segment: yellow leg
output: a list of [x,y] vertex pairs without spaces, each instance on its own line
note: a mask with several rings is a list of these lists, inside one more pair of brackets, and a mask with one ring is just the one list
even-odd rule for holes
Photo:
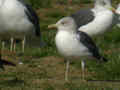
[[25,45],[25,35],[22,41],[22,51],[24,54]]
[[6,49],[5,48],[5,43],[6,42],[2,41],[2,50]]
[[16,42],[13,42],[13,47],[15,53],[16,50]]
[[81,62],[82,74],[82,80],[85,81],[85,61],[83,59]]
[[65,77],[65,81],[68,81],[68,77],[69,67],[69,62],[70,64],[69,60],[67,60],[66,65]]

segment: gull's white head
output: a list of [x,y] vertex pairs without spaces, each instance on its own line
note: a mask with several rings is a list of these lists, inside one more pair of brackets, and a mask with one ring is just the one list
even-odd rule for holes
[[105,9],[104,6],[105,4],[103,0],[94,0],[94,10],[98,12],[101,11],[103,11]]
[[61,30],[72,31],[76,30],[77,27],[75,22],[74,22],[73,18],[69,17],[65,17],[61,19],[55,24],[49,25],[48,28],[52,28],[55,27],[59,29],[57,30]]
[[94,2],[96,8],[97,5],[98,6],[104,6],[104,4],[103,0],[94,0],[95,4]]
[[115,8],[113,7],[112,6],[112,0],[103,0],[104,5],[104,9],[105,8],[113,12],[113,13],[117,13]]
[[115,13],[116,9],[115,11],[115,8],[112,7],[112,0],[95,0],[95,8],[100,9],[99,12],[101,10],[105,10],[105,8],[109,10],[110,10]]
[[109,8],[113,7],[112,6],[112,0],[103,0],[104,4],[104,7]]

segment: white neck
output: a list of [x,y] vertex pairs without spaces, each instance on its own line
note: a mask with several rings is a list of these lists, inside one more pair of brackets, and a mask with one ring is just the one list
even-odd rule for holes
[[76,32],[76,30],[74,29],[58,29],[58,32],[65,32],[71,34],[75,34]]

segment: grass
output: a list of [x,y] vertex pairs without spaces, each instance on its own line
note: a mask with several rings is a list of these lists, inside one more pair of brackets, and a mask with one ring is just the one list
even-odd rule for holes
[[[42,48],[31,48],[27,47],[26,46],[24,55],[19,55],[19,53],[21,49],[20,44],[17,44],[17,53],[14,53],[8,52],[8,45],[2,55],[4,56],[2,58],[9,60],[17,64],[17,67],[15,67],[5,66],[5,71],[0,70],[0,89],[3,90],[113,90],[112,88],[116,89],[120,89],[120,82],[117,81],[120,80],[120,69],[119,71],[120,63],[120,32],[119,28],[115,27],[109,32],[105,33],[102,37],[93,37],[93,38],[97,45],[100,49],[104,56],[108,58],[110,60],[106,63],[102,64],[96,63],[98,62],[88,61],[86,63],[86,77],[84,77],[88,80],[98,80],[98,81],[81,82],[81,70],[80,61],[74,62],[71,63],[69,77],[70,81],[65,83],[64,78],[65,65],[63,57],[60,56],[57,51],[56,48],[54,41],[55,33],[56,35],[56,30],[48,30],[47,26],[52,23],[56,23],[60,18],[70,14],[75,11],[79,10],[80,7],[76,5],[75,8],[70,9],[63,5],[63,7],[56,5],[56,7],[52,8],[41,8],[37,9],[37,12],[40,18],[40,25],[43,38],[43,39],[46,43],[46,46]],[[18,61],[23,61],[24,65],[18,65]],[[109,80],[109,81],[103,81],[101,80]],[[100,80],[102,81],[100,83],[99,80]],[[110,81],[111,80],[114,80],[112,81],[114,82]]]

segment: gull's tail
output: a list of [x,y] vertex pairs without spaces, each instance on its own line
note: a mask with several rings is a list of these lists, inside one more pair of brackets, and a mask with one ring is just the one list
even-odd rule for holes
[[103,62],[107,62],[109,60],[107,59],[106,58],[102,56],[100,60],[105,61]]
[[107,62],[109,60],[107,59],[103,56],[99,54],[94,57],[96,57],[98,61],[103,62]]
[[12,66],[16,66],[17,65],[13,63],[8,61],[2,60],[0,60],[0,68],[3,69],[4,69],[4,65]]

